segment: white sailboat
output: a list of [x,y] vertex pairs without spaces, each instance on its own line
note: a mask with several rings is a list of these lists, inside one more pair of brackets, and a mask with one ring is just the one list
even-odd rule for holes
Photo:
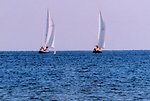
[[[47,11],[47,18],[46,31],[45,41],[44,45],[40,48],[39,53],[45,53],[49,52],[50,49],[54,49],[55,33],[54,35],[54,23],[49,11],[48,9]],[[54,51],[54,54],[56,54],[56,51]]]
[[98,41],[96,46],[93,51],[93,53],[101,53],[103,48],[105,47],[105,24],[103,19],[102,16],[101,12],[99,10],[99,18],[98,31]]

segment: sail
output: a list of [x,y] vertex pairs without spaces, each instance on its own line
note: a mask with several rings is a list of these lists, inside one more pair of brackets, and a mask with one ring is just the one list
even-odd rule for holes
[[54,48],[54,25],[53,21],[49,12],[49,10],[47,10],[47,18],[46,31],[46,36],[45,43],[44,47],[48,46],[50,48]]
[[45,40],[45,44],[46,46],[48,32],[49,24],[49,10],[47,8],[47,13],[46,26],[46,31]]
[[98,29],[99,27],[98,34],[98,45],[100,48],[104,48],[105,46],[105,24],[102,17],[101,12],[99,12],[99,25]]

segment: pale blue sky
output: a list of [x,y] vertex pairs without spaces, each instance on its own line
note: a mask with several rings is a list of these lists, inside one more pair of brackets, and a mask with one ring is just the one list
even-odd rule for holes
[[129,49],[150,49],[150,45],[148,45],[150,42],[150,0],[0,0],[0,50],[38,50],[41,46],[44,40],[46,20],[46,9],[49,8],[51,12],[51,15],[54,21],[55,25],[56,43],[55,41],[56,50],[92,50],[95,45],[97,41],[98,13],[98,7],[101,11],[106,25],[106,48],[104,49],[111,50],[115,50],[122,49],[120,50]]

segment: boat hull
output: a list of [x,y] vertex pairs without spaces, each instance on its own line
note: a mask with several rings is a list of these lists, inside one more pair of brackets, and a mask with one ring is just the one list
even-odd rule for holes
[[49,52],[47,51],[39,51],[40,54],[47,53]]
[[93,51],[93,53],[102,53],[102,51]]

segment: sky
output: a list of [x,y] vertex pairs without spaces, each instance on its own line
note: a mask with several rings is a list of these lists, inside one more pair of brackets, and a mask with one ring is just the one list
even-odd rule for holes
[[55,36],[56,34],[55,46],[56,50],[92,50],[95,46],[97,41],[98,23],[98,8],[102,13],[103,18],[106,25],[106,36],[105,49],[108,50],[150,50],[150,45],[148,45],[150,42],[150,19],[149,21],[150,15],[150,0],[0,0],[0,51],[38,51],[41,46],[43,45],[46,28],[46,18],[47,8],[49,8],[55,25]]

